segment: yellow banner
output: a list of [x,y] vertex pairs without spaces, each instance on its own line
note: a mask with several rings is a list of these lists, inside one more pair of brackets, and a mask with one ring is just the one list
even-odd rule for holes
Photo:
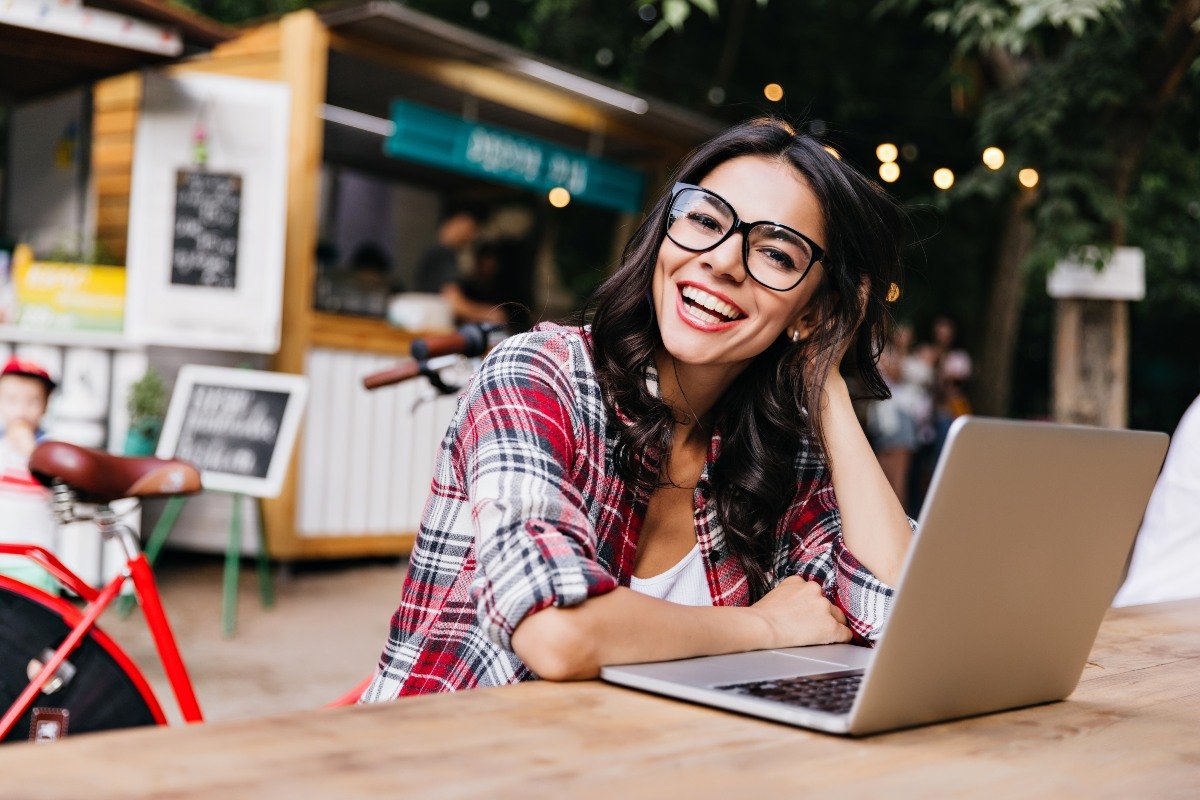
[[13,287],[15,291],[16,325],[41,329],[118,332],[123,330],[126,272],[123,267],[37,261],[18,255],[13,268]]

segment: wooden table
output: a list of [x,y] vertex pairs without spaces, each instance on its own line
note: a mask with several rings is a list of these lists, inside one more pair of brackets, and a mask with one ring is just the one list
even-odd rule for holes
[[478,797],[597,796],[622,800],[633,797],[770,797],[763,790],[791,789],[791,797],[922,796],[953,794],[994,797],[1200,797],[1200,600],[1111,611],[1077,690],[1067,702],[856,740],[813,733],[592,682],[571,684],[536,683],[456,694],[405,699],[392,704],[295,713],[271,718],[170,729],[149,729],[84,736],[49,745],[19,744],[0,749],[0,796],[51,798],[141,797],[212,798]]

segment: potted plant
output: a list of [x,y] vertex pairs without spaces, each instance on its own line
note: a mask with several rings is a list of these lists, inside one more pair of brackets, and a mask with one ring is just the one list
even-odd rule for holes
[[130,386],[127,398],[127,407],[129,414],[129,425],[126,437],[124,450],[127,455],[150,455],[154,453],[162,427],[167,405],[167,394],[165,382],[161,374],[151,366],[141,377]]

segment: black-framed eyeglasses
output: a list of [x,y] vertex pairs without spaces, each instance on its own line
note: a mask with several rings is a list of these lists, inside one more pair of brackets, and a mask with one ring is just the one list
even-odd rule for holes
[[713,192],[698,186],[681,182],[674,185],[665,235],[676,245],[691,252],[704,252],[714,249],[739,231],[743,236],[742,257],[747,273],[761,285],[776,291],[789,291],[801,283],[816,262],[825,258],[826,252],[810,238],[787,226],[771,221],[744,222],[728,202]]

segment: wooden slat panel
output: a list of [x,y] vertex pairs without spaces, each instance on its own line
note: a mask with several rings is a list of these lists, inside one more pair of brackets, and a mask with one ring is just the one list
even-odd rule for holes
[[98,141],[92,146],[92,162],[99,169],[120,169],[126,171],[131,170],[133,161],[133,142],[132,137],[126,140]]
[[131,191],[131,173],[123,170],[93,174],[94,185],[98,195],[98,200],[102,202],[106,198],[123,198],[127,204]]
[[129,210],[128,202],[122,203],[114,198],[96,208],[96,216],[98,229],[113,230],[121,229],[128,230]]
[[132,137],[136,128],[138,113],[136,107],[130,106],[126,108],[112,109],[95,112],[93,122],[93,142],[104,140],[110,136]]
[[103,111],[114,108],[123,108],[138,107],[142,94],[142,82],[140,73],[133,72],[100,81],[95,85],[93,97],[94,110]]

